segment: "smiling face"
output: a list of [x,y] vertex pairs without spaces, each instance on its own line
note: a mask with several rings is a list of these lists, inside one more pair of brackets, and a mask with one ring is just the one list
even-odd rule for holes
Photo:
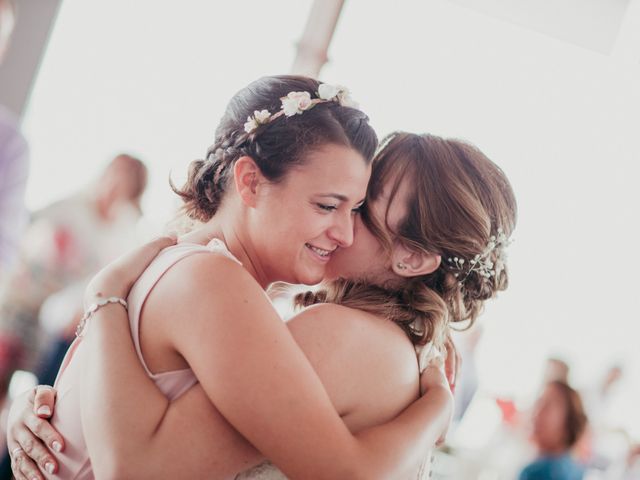
[[357,210],[364,200],[370,173],[370,167],[358,152],[347,147],[330,144],[318,148],[309,153],[304,164],[291,170],[282,182],[261,184],[257,205],[252,211],[251,231],[252,238],[256,239],[254,247],[260,260],[260,268],[269,281],[283,281],[291,283],[315,284],[320,282],[331,259],[343,248],[349,247],[353,241],[354,218]]

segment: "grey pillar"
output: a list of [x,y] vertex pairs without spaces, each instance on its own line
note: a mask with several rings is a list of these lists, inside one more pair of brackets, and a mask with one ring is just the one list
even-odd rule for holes
[[41,61],[60,5],[63,0],[13,0],[17,8],[17,16],[12,38],[4,61],[0,67],[0,103],[10,109],[18,116],[22,116]]

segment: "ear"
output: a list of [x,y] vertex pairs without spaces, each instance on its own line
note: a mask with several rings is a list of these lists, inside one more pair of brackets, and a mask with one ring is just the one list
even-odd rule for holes
[[441,260],[441,256],[427,252],[422,252],[411,250],[401,244],[395,243],[391,257],[393,273],[406,278],[424,275],[434,272],[440,266]]
[[241,156],[234,164],[233,169],[234,181],[236,190],[245,204],[250,207],[255,207],[258,187],[263,177],[259,168],[253,159],[248,156]]

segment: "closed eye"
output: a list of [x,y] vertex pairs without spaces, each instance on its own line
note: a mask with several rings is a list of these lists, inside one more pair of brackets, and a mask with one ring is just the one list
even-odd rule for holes
[[331,212],[331,211],[335,211],[337,208],[337,206],[335,205],[331,205],[319,203],[317,203],[318,208],[322,209],[323,210]]
[[360,214],[362,211],[364,207],[364,202],[361,202],[361,203],[352,209],[352,213],[356,214]]

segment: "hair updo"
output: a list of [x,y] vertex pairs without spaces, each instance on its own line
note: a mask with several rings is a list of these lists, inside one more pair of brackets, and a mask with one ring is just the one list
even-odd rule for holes
[[393,232],[388,224],[380,225],[365,207],[362,213],[364,223],[390,252],[394,242],[400,242],[414,251],[438,254],[443,258],[436,272],[413,278],[402,278],[384,285],[372,285],[366,282],[342,279],[328,284],[327,289],[315,295],[300,296],[297,303],[305,305],[319,301],[335,302],[381,315],[398,323],[416,345],[432,341],[442,344],[449,323],[467,321],[470,326],[481,312],[485,301],[508,287],[508,274],[501,246],[492,249],[485,259],[495,264],[494,275],[486,276],[476,270],[461,272],[445,259],[456,257],[470,260],[486,251],[491,238],[501,232],[509,238],[516,224],[516,202],[510,183],[500,168],[475,147],[463,141],[441,138],[433,135],[396,132],[385,139],[373,162],[372,174],[367,195],[367,202],[378,199],[385,185],[392,184],[389,206],[404,179],[410,179],[410,192],[407,204],[407,215]]
[[377,146],[377,138],[366,114],[357,109],[341,105],[332,101],[319,104],[301,114],[289,117],[283,116],[263,125],[249,133],[244,130],[244,124],[255,111],[268,110],[273,114],[281,109],[281,98],[292,92],[308,92],[316,99],[320,82],[311,78],[300,76],[283,75],[262,77],[236,93],[229,103],[215,133],[215,142],[207,151],[206,159],[193,161],[190,166],[187,181],[182,189],[172,188],[185,202],[184,211],[190,218],[201,221],[207,221],[213,217],[220,205],[232,175],[234,162],[244,155],[253,159],[264,176],[271,182],[281,181],[292,167],[305,164],[307,154],[327,144],[333,144],[352,148],[359,152],[367,163],[371,161]]

